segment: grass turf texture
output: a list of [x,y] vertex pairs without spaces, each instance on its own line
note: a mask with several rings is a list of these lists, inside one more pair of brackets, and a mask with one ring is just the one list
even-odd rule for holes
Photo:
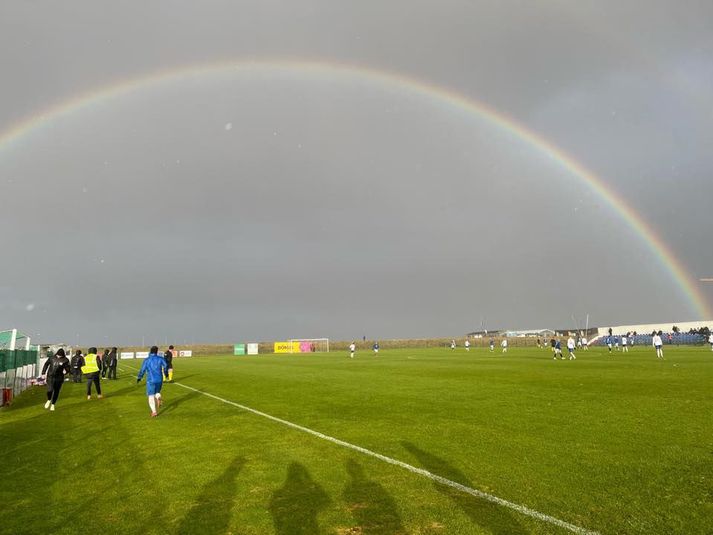
[[[213,357],[176,360],[176,381],[355,444],[585,528],[603,533],[710,533],[713,516],[713,355],[709,348],[666,347],[666,361],[657,361],[651,348],[635,347],[628,355],[594,348],[574,361],[553,361],[549,349],[515,348],[504,355],[484,349],[389,350],[376,357],[362,349],[353,361],[343,353],[296,356]],[[355,534],[430,533],[566,533],[559,528],[439,484],[400,468],[255,415],[174,384],[164,385],[164,403],[159,418],[150,419],[144,384],[135,386],[135,372],[123,361],[118,381],[103,381],[105,399],[86,401],[83,385],[65,383],[55,413],[44,410],[45,388],[33,388],[0,412],[1,533],[201,533]]]

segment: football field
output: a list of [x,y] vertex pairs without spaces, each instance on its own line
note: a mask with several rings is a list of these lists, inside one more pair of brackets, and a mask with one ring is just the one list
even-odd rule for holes
[[578,360],[553,360],[549,349],[511,348],[507,354],[480,348],[384,350],[377,356],[361,348],[352,360],[344,352],[294,356],[208,357],[175,360],[175,383],[163,385],[164,402],[157,418],[150,418],[144,387],[134,380],[141,361],[121,361],[118,381],[102,381],[105,399],[86,401],[84,384],[65,383],[55,413],[44,410],[45,387],[33,387],[0,412],[0,533],[319,534],[642,533],[711,533],[713,522],[713,353],[709,347],[665,347],[665,361],[657,361],[651,347],[635,347],[629,354],[597,348],[577,353]]

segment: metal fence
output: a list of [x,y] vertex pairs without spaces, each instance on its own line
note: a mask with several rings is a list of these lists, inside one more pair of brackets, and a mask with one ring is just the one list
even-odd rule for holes
[[2,405],[8,403],[12,398],[27,389],[30,383],[30,379],[37,375],[38,357],[38,350],[0,350],[0,388],[2,388]]

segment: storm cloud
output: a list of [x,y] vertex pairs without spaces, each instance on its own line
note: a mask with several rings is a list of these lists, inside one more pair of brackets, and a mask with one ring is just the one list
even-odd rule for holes
[[[592,186],[524,137],[442,97],[451,91],[513,119],[591,170],[665,241],[694,279],[711,275],[713,260],[710,244],[713,101],[711,97],[713,41],[708,26],[713,10],[709,3],[639,2],[524,3],[518,2],[188,2],[116,3],[74,2],[8,2],[0,6],[0,56],[3,67],[0,133],[34,117],[33,127],[0,143],[4,256],[0,286],[0,324],[23,329],[48,342],[115,343],[264,340],[292,337],[373,338],[459,335],[476,328],[560,327],[589,316],[594,325],[699,319],[700,312],[649,246]],[[187,73],[142,84],[50,117],[41,115],[79,97],[170,71]],[[405,78],[442,88],[441,94],[413,90]],[[226,68],[190,73],[189,65],[223,64]],[[710,307],[713,292],[702,286],[696,289]],[[324,62],[322,70],[298,67],[308,61]],[[363,74],[368,69],[388,74],[388,79]]]

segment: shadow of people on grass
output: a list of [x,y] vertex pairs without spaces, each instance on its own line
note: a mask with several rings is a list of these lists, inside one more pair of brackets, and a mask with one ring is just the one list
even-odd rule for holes
[[198,497],[197,502],[185,516],[176,530],[178,534],[192,535],[197,533],[208,534],[223,534],[228,532],[231,518],[231,512],[237,492],[236,478],[246,461],[240,457],[236,457],[220,476],[208,483]]
[[177,383],[198,375],[198,374],[193,373],[191,374],[176,376],[174,376],[173,379],[174,383]]
[[201,395],[200,393],[194,391],[190,391],[190,392],[174,399],[174,400],[166,402],[165,407],[162,411],[163,413],[167,413],[171,412],[175,410],[182,404],[187,401],[189,401]]
[[[468,494],[457,489],[434,481],[436,489],[455,503],[470,518],[472,522],[494,534],[508,535],[513,534],[523,534],[527,532],[513,514],[504,507],[496,504],[485,499]],[[429,472],[468,487],[475,488],[465,475],[442,459],[420,449],[411,443],[403,441],[402,446],[417,458],[421,466]]]
[[141,384],[136,384],[135,381],[129,386],[126,386],[117,390],[112,390],[113,384],[107,388],[106,382],[102,382],[102,393],[103,397],[117,397],[139,390],[145,390],[145,385]]
[[273,518],[276,535],[314,535],[320,533],[317,516],[331,501],[325,491],[312,479],[304,466],[293,461],[288,468],[287,479],[282,487],[273,493],[268,508]]
[[392,496],[378,483],[368,479],[361,465],[352,459],[348,459],[346,468],[351,480],[343,491],[343,497],[348,507],[358,524],[358,528],[363,535],[399,535],[407,533],[403,528],[396,503]]

